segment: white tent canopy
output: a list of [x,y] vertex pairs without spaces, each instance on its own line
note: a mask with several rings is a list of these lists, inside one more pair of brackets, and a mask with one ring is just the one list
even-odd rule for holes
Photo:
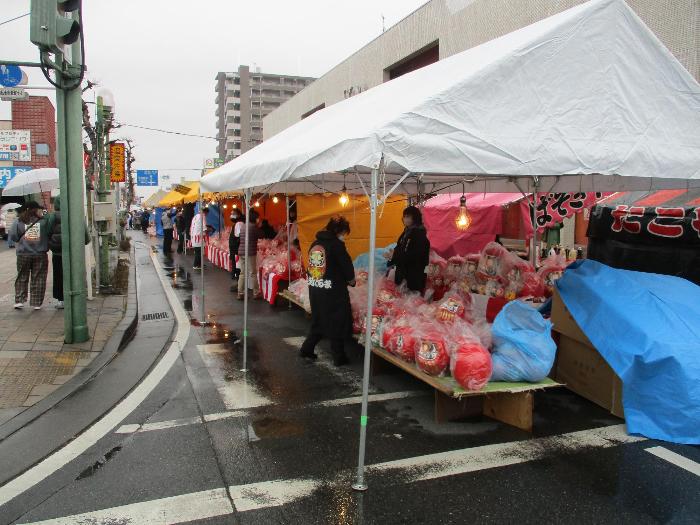
[[[246,191],[246,206],[250,207],[251,191],[301,193],[337,191],[346,185],[349,192],[367,191],[370,196],[370,225],[369,290],[373,290],[376,219],[380,178],[384,178],[383,199],[398,185],[403,193],[475,192],[598,191],[650,190],[700,187],[700,86],[622,0],[594,0],[376,87],[316,113],[200,179],[202,192]],[[364,469],[371,344],[370,331],[366,331],[357,490],[365,490]],[[247,271],[243,337],[245,368],[247,341]],[[366,323],[370,325],[374,298],[368,293]]]
[[383,155],[386,174],[421,173],[426,191],[453,191],[465,181],[467,191],[514,191],[512,176],[519,177],[524,185],[539,175],[543,191],[601,191],[700,187],[700,86],[634,13],[623,0],[594,0],[376,87],[316,113],[219,168],[201,180],[205,191],[226,191],[284,183],[290,192],[306,193],[340,189],[343,170],[365,172],[377,166]]

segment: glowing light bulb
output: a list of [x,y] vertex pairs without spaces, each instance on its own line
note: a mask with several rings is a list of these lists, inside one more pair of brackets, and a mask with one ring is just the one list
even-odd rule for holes
[[472,218],[467,208],[466,203],[466,197],[462,196],[460,199],[460,208],[459,213],[456,219],[456,225],[459,230],[466,230],[470,227],[472,222]]
[[275,195],[272,200],[273,203],[276,204],[279,202],[279,198]]
[[260,207],[260,203],[259,201],[255,201],[254,206],[255,207]]
[[339,198],[339,203],[340,203],[342,207],[346,207],[348,204],[350,200],[349,196],[347,193],[345,188],[343,188]]
[[237,204],[233,204],[232,207],[232,209],[237,209],[238,205],[237,207]]
[[225,203],[223,206],[223,209],[227,209],[227,205]]

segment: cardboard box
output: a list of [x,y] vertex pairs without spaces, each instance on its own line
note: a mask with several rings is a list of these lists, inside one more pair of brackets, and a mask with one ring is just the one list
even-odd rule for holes
[[556,363],[555,379],[564,384],[572,391],[608,410],[614,415],[624,418],[624,413],[622,403],[622,381],[595,348],[577,324],[555,290],[552,307],[552,321],[554,325],[554,330],[560,334]]

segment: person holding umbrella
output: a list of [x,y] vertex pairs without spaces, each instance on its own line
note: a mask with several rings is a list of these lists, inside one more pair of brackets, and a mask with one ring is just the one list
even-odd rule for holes
[[15,281],[15,309],[22,309],[27,299],[29,283],[31,279],[30,305],[36,310],[40,310],[44,299],[48,270],[48,241],[55,219],[53,214],[45,215],[42,207],[34,201],[28,201],[20,210],[19,217],[12,226],[9,236],[16,245],[17,267],[17,277]]

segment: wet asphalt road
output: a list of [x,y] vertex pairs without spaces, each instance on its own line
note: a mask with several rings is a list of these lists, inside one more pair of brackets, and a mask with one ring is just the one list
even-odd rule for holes
[[[700,464],[699,448],[630,438],[618,428],[622,421],[564,389],[536,393],[535,431],[532,435],[486,418],[439,425],[434,424],[432,390],[401,372],[374,377],[371,393],[380,397],[370,404],[367,451],[369,492],[355,493],[350,488],[356,468],[361,386],[361,348],[349,348],[351,365],[338,370],[330,364],[329,349],[322,345],[318,362],[301,361],[295,353],[309,323],[301,311],[282,303],[274,308],[260,301],[252,302],[247,374],[242,374],[242,348],[234,342],[242,321],[242,305],[229,290],[232,281],[225,272],[208,266],[205,307],[213,326],[199,327],[193,318],[189,339],[180,357],[141,404],[85,453],[39,484],[32,495],[0,508],[0,523],[135,523],[261,524],[276,523],[611,523],[698,523],[700,519],[700,476],[646,451],[659,446]],[[194,318],[199,318],[198,277],[190,272],[191,257],[159,258],[180,301]],[[152,281],[142,290],[151,294],[149,308],[164,300]],[[138,330],[154,330],[145,322]]]

